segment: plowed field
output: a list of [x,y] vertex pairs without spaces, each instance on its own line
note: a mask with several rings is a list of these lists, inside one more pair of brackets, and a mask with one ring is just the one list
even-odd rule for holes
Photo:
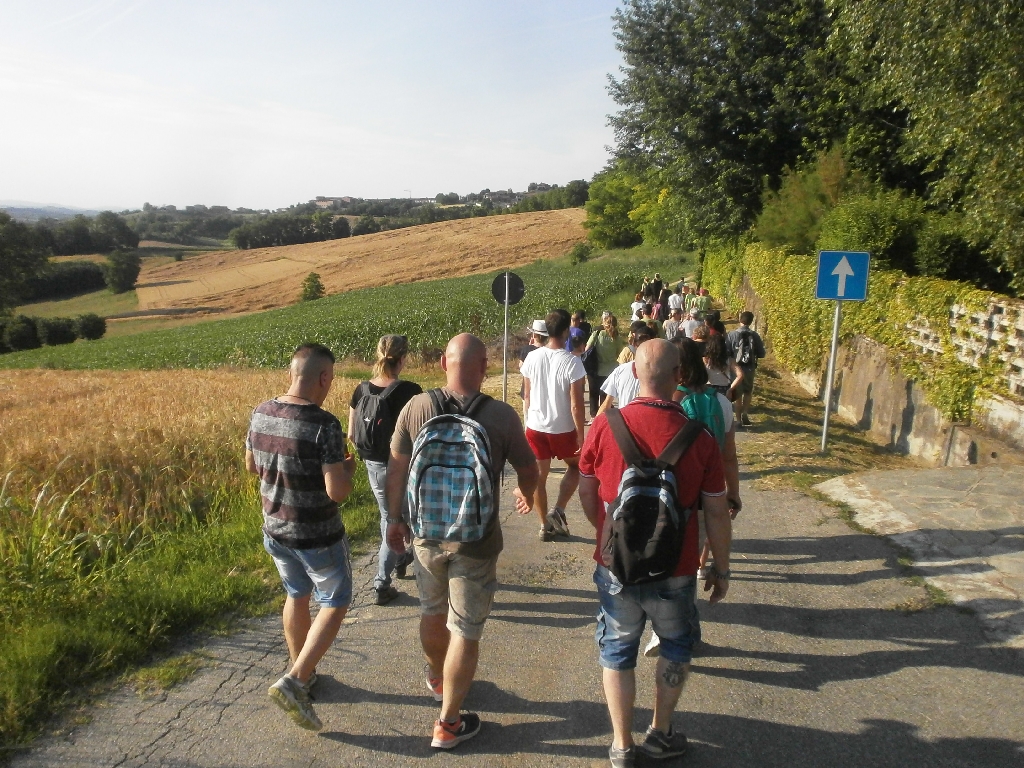
[[326,242],[268,248],[215,252],[143,270],[137,288],[140,310],[179,309],[236,313],[270,309],[295,303],[299,299],[303,278],[310,272],[318,272],[329,294],[360,288],[467,275],[561,256],[585,236],[582,208],[496,216],[439,223]]

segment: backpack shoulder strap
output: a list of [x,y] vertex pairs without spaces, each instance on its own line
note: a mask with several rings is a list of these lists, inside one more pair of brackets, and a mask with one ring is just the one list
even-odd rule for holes
[[445,414],[447,411],[447,400],[444,394],[440,388],[429,389],[427,393],[432,402],[434,411],[434,416]]
[[474,418],[476,413],[492,398],[488,395],[479,392],[470,399],[462,410],[462,414],[467,417]]
[[381,392],[380,397],[383,399],[387,399],[398,387],[403,381],[397,379],[392,382]]
[[636,444],[618,408],[612,407],[605,414],[613,436],[620,450],[627,465],[637,465],[646,460]]
[[704,427],[703,423],[696,419],[689,419],[687,423],[666,446],[657,458],[658,462],[666,466],[674,466],[685,454],[696,440],[700,432]]

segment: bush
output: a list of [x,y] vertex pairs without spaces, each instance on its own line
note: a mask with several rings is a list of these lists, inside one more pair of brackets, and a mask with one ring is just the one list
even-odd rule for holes
[[0,314],[0,354],[4,354],[11,351],[4,340],[5,330],[8,319]]
[[40,342],[44,345],[54,346],[73,343],[77,338],[74,321],[70,318],[55,317],[53,318],[36,318],[36,324],[37,334]]
[[318,273],[312,272],[307,275],[303,282],[301,298],[302,301],[309,301],[321,298],[325,295],[325,289]]
[[31,318],[23,315],[19,315],[7,321],[4,331],[4,344],[12,351],[18,351],[38,348],[41,346],[35,321]]
[[103,270],[100,264],[87,261],[49,262],[43,272],[27,281],[24,297],[29,301],[39,301],[66,298],[101,289],[106,285]]
[[107,257],[107,263],[103,265],[103,272],[107,286],[111,292],[117,294],[129,291],[134,288],[141,269],[141,259],[136,251],[116,251]]
[[594,248],[591,244],[584,242],[579,242],[571,249],[568,255],[571,266],[576,266],[587,261],[589,257],[593,252]]
[[82,339],[89,340],[95,340],[103,337],[106,330],[106,320],[98,315],[90,313],[78,316],[75,321],[75,328],[77,336]]
[[924,220],[923,200],[895,191],[889,191],[873,195],[859,194],[846,199],[828,212],[822,220],[820,234],[815,247],[820,250],[868,251],[873,259],[872,269],[899,269],[911,275],[917,274],[918,270],[914,255],[917,245],[917,233]]

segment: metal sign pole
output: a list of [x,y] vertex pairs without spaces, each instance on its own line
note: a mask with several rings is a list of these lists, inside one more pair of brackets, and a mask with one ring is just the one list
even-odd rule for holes
[[827,375],[825,398],[825,411],[821,447],[821,454],[826,453],[826,449],[832,404],[833,383],[837,353],[842,301],[836,300],[832,339]]
[[509,272],[506,270],[505,277],[504,316],[503,351],[503,381],[502,392],[503,402],[507,402],[507,382],[508,342],[509,297]]

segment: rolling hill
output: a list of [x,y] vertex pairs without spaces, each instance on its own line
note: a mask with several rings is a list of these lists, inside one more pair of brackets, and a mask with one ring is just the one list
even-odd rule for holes
[[586,213],[578,208],[450,221],[318,243],[247,250],[219,251],[143,270],[137,288],[140,311],[168,309],[223,313],[244,313],[288,306],[298,300],[302,281],[309,272],[318,272],[329,294],[364,288],[475,274],[561,256],[586,235],[582,224]]

